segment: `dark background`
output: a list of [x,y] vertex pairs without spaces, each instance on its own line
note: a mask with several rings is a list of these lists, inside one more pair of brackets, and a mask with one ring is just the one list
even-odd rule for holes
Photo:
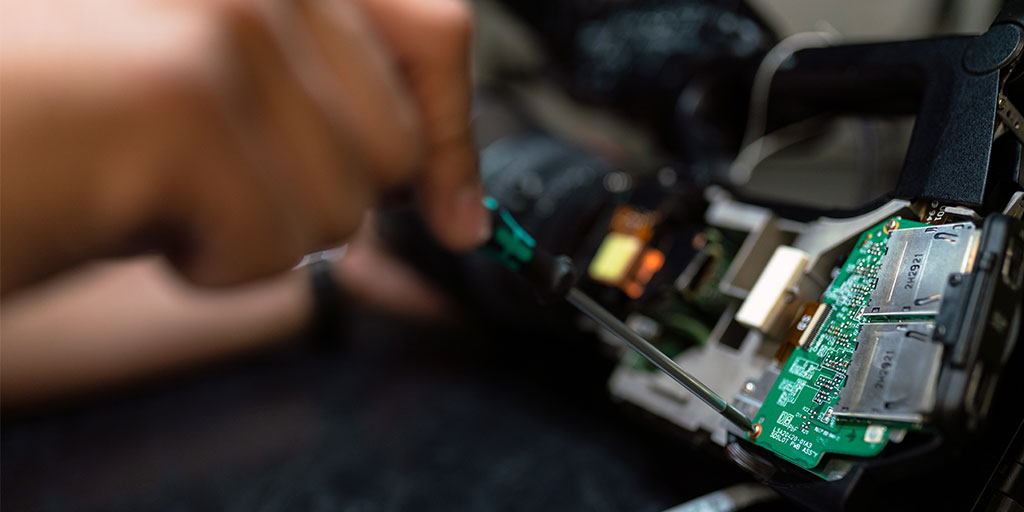
[[40,414],[5,415],[2,436],[2,508],[6,510],[580,510],[660,510],[747,478],[731,464],[686,444],[610,401],[604,383],[611,365],[588,339],[507,339],[480,331],[431,328],[359,311],[333,349],[318,348],[301,340],[242,360],[194,371],[190,374]]

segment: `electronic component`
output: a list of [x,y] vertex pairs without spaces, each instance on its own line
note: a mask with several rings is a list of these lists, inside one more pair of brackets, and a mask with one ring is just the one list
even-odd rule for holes
[[834,411],[856,347],[856,340],[863,324],[862,311],[887,260],[887,244],[897,232],[892,229],[900,225],[914,229],[923,223],[894,218],[877,225],[863,233],[825,294],[823,302],[832,307],[808,346],[795,348],[754,419],[762,424],[763,432],[754,442],[782,457],[825,478],[827,474],[816,469],[825,453],[843,454],[864,457],[877,455],[889,441],[876,428],[869,433],[868,429],[874,426],[863,422],[837,421]]
[[830,305],[819,302],[807,302],[782,341],[775,357],[778,362],[783,363],[787,360],[794,348],[798,347],[806,349],[815,335],[831,309]]
[[640,297],[656,273],[661,269],[665,262],[665,255],[660,250],[653,248],[648,248],[644,253],[629,281],[624,284],[622,288],[625,293],[631,298],[635,299]]
[[871,317],[902,315],[934,315],[938,313],[943,289],[949,274],[968,271],[977,245],[978,231],[971,222],[960,223],[895,230],[889,236],[888,246],[877,275],[877,283],[864,309],[864,316]]
[[742,324],[763,331],[769,331],[785,307],[788,290],[801,278],[809,258],[806,252],[792,247],[778,246],[737,313],[736,320]]
[[969,221],[975,215],[973,211],[967,208],[952,205],[933,200],[920,200],[913,203],[911,207],[918,215],[918,221],[932,225],[939,225]]
[[831,308],[828,304],[817,302],[810,302],[805,305],[803,313],[797,320],[784,341],[805,349],[808,347],[810,341],[817,332],[820,325],[827,315]]
[[623,280],[641,252],[645,241],[633,236],[614,232],[610,232],[604,238],[594,258],[588,268],[588,275],[596,281],[612,285],[617,285]]
[[917,322],[905,324],[883,323],[864,324],[856,340],[857,345],[847,370],[846,381],[833,413],[839,419],[856,419],[920,424],[934,407],[937,378],[941,365],[942,345],[931,341],[934,323]]
[[647,246],[653,235],[655,226],[661,216],[657,212],[643,211],[627,206],[619,206],[614,212],[610,222],[610,228],[587,269],[588,276],[598,282],[619,288],[631,298],[639,298],[654,275],[664,265],[665,255],[657,249]]

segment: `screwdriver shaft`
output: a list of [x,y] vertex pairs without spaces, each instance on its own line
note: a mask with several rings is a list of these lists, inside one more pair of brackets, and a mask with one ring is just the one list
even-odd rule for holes
[[704,384],[679,367],[676,363],[595,301],[574,286],[566,296],[566,300],[592,319],[614,334],[634,350],[718,412],[732,423],[746,432],[759,433],[749,419]]

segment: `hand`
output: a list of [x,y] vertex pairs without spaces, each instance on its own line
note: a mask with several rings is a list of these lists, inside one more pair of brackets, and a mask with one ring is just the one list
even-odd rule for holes
[[124,0],[97,3],[84,0],[4,1],[2,28],[0,155],[3,290],[16,287],[93,257],[151,248],[164,249],[188,278],[203,284],[230,284],[288,269],[304,254],[335,245],[356,229],[364,212],[386,191],[400,184],[415,183],[426,216],[440,240],[452,249],[470,248],[487,236],[469,124],[470,86],[467,67],[471,19],[465,5],[452,0]]
[[[302,338],[314,318],[315,306],[307,269],[300,269],[247,285],[223,288],[198,287],[182,281],[160,256],[145,256],[86,265],[5,300],[0,313],[0,339],[4,355],[0,360],[0,401],[5,411],[153,378],[261,348],[291,338]],[[450,322],[458,312],[453,303],[439,290],[389,252],[375,234],[369,214],[342,257],[334,263],[333,273],[346,301],[355,301],[362,306],[431,322]]]
[[451,322],[457,319],[459,311],[455,302],[432,282],[390,251],[375,225],[375,217],[372,213],[364,220],[363,225],[348,244],[343,256],[334,262],[332,272],[344,295],[361,305],[389,313],[424,321],[439,323]]

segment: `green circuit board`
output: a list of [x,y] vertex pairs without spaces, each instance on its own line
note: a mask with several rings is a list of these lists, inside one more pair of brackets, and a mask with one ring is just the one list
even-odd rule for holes
[[[820,464],[825,453],[868,457],[876,455],[884,448],[888,440],[888,426],[836,419],[833,414],[856,345],[855,341],[864,322],[861,313],[874,288],[889,236],[884,227],[892,218],[864,232],[825,294],[823,302],[832,307],[806,348],[795,347],[754,420],[762,426],[761,434],[753,441],[792,463],[825,477],[824,473],[814,469]],[[899,229],[926,226],[922,223],[897,218]]]

